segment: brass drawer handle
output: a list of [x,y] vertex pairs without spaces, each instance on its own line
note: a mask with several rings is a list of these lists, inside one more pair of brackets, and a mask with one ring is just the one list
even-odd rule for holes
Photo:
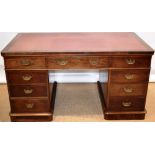
[[130,65],[136,64],[135,63],[135,59],[126,59],[126,63]]
[[131,107],[132,103],[130,102],[122,102],[122,106],[125,107]]
[[63,66],[67,65],[68,61],[64,59],[59,59],[55,61],[58,62],[56,63],[60,65]]
[[134,75],[132,74],[126,74],[125,77],[127,80],[132,80],[134,77]]
[[20,62],[22,66],[31,66],[32,65],[32,61],[31,61],[27,59],[22,59]]
[[127,93],[132,93],[133,91],[133,89],[128,87],[123,88],[124,92]]
[[24,93],[27,94],[32,94],[33,90],[34,89],[24,89]]
[[23,80],[26,81],[30,81],[32,78],[32,76],[30,75],[29,75],[22,76]]
[[25,104],[25,105],[27,109],[32,109],[34,106],[34,104],[32,103],[29,103]]
[[91,65],[98,65],[99,61],[99,59],[90,59],[89,62]]

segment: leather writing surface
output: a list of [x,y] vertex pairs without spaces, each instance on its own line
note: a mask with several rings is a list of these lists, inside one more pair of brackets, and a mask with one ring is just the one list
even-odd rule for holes
[[112,51],[151,51],[152,49],[141,41],[134,33],[116,33],[112,32],[110,33],[31,33],[19,34],[14,41],[10,45],[7,49],[7,52],[23,52],[21,51],[28,52],[33,52],[37,51],[44,52],[48,51],[51,52],[61,52],[65,51],[70,52],[76,51],[77,52],[85,52],[90,51],[88,52],[103,51],[101,52],[107,51],[105,52]]

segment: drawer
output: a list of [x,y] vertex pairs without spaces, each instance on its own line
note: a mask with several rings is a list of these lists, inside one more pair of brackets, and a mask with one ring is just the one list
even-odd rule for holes
[[46,99],[15,99],[11,100],[11,112],[14,113],[34,113],[49,112],[51,111],[51,109],[49,101]]
[[145,98],[143,97],[139,97],[129,96],[127,97],[122,96],[118,97],[110,97],[108,106],[108,110],[111,111],[143,111],[145,107]]
[[146,96],[147,90],[147,85],[149,84],[111,84],[109,90],[109,95],[112,96]]
[[6,71],[7,78],[8,84],[28,84],[43,83],[48,83],[48,75],[47,71],[27,71],[29,70],[25,71],[14,71],[8,70],[10,71]]
[[135,69],[126,69],[128,70],[124,69],[125,70],[121,69],[123,70],[113,70],[111,71],[110,82],[113,83],[141,83],[146,82],[144,83],[148,82],[149,78],[149,76],[150,70],[148,69],[143,69],[139,70]]
[[9,88],[10,96],[13,97],[43,97],[47,96],[47,86],[45,85],[10,85]]
[[5,65],[6,69],[44,69],[45,67],[45,58],[43,57],[9,57],[5,58]]
[[151,56],[144,56],[146,57],[142,56],[124,56],[120,57],[112,57],[110,61],[111,61],[111,67],[118,68],[149,68],[151,63]]
[[108,63],[108,57],[98,56],[53,56],[48,58],[47,57],[48,67],[50,69],[90,69],[101,68],[105,68],[109,66]]

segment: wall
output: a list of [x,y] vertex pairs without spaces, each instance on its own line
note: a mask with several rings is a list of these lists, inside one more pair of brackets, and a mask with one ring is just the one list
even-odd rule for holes
[[[147,43],[155,50],[155,32],[141,32],[137,33],[143,40]],[[151,66],[150,79],[149,81],[151,82],[155,82],[155,55],[153,55],[152,60]]]
[[[0,32],[0,52],[12,39],[13,38],[15,37],[17,33],[7,32]],[[0,56],[0,83],[2,83],[6,82],[5,74],[4,69],[4,62],[2,56]]]
[[[58,73],[56,74],[50,73],[50,81],[57,80],[59,82],[94,82],[98,80],[98,73],[94,72],[90,72],[84,73],[80,72],[76,73],[74,72],[70,73],[66,73],[62,72],[64,73]],[[145,41],[154,49],[155,49],[155,32],[137,32],[138,35]],[[7,32],[0,32],[0,52],[9,42],[17,33]],[[0,55],[0,83],[4,83],[6,82],[3,61],[3,59]],[[151,68],[152,66],[150,77],[150,82],[155,82],[155,56],[153,56],[152,61]]]

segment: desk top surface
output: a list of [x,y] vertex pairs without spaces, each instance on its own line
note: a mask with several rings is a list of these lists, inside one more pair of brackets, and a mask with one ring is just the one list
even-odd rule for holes
[[147,52],[153,51],[153,49],[147,45],[144,41],[139,38],[136,34],[128,32],[103,32],[99,33],[93,32],[95,33],[21,33],[16,36],[6,48],[2,51],[2,55],[8,54],[29,54],[34,53],[32,54],[47,53],[65,53],[65,52],[69,53],[78,52],[76,53],[85,52],[90,52],[88,53],[95,52],[138,52],[136,51],[145,52],[149,51]]

